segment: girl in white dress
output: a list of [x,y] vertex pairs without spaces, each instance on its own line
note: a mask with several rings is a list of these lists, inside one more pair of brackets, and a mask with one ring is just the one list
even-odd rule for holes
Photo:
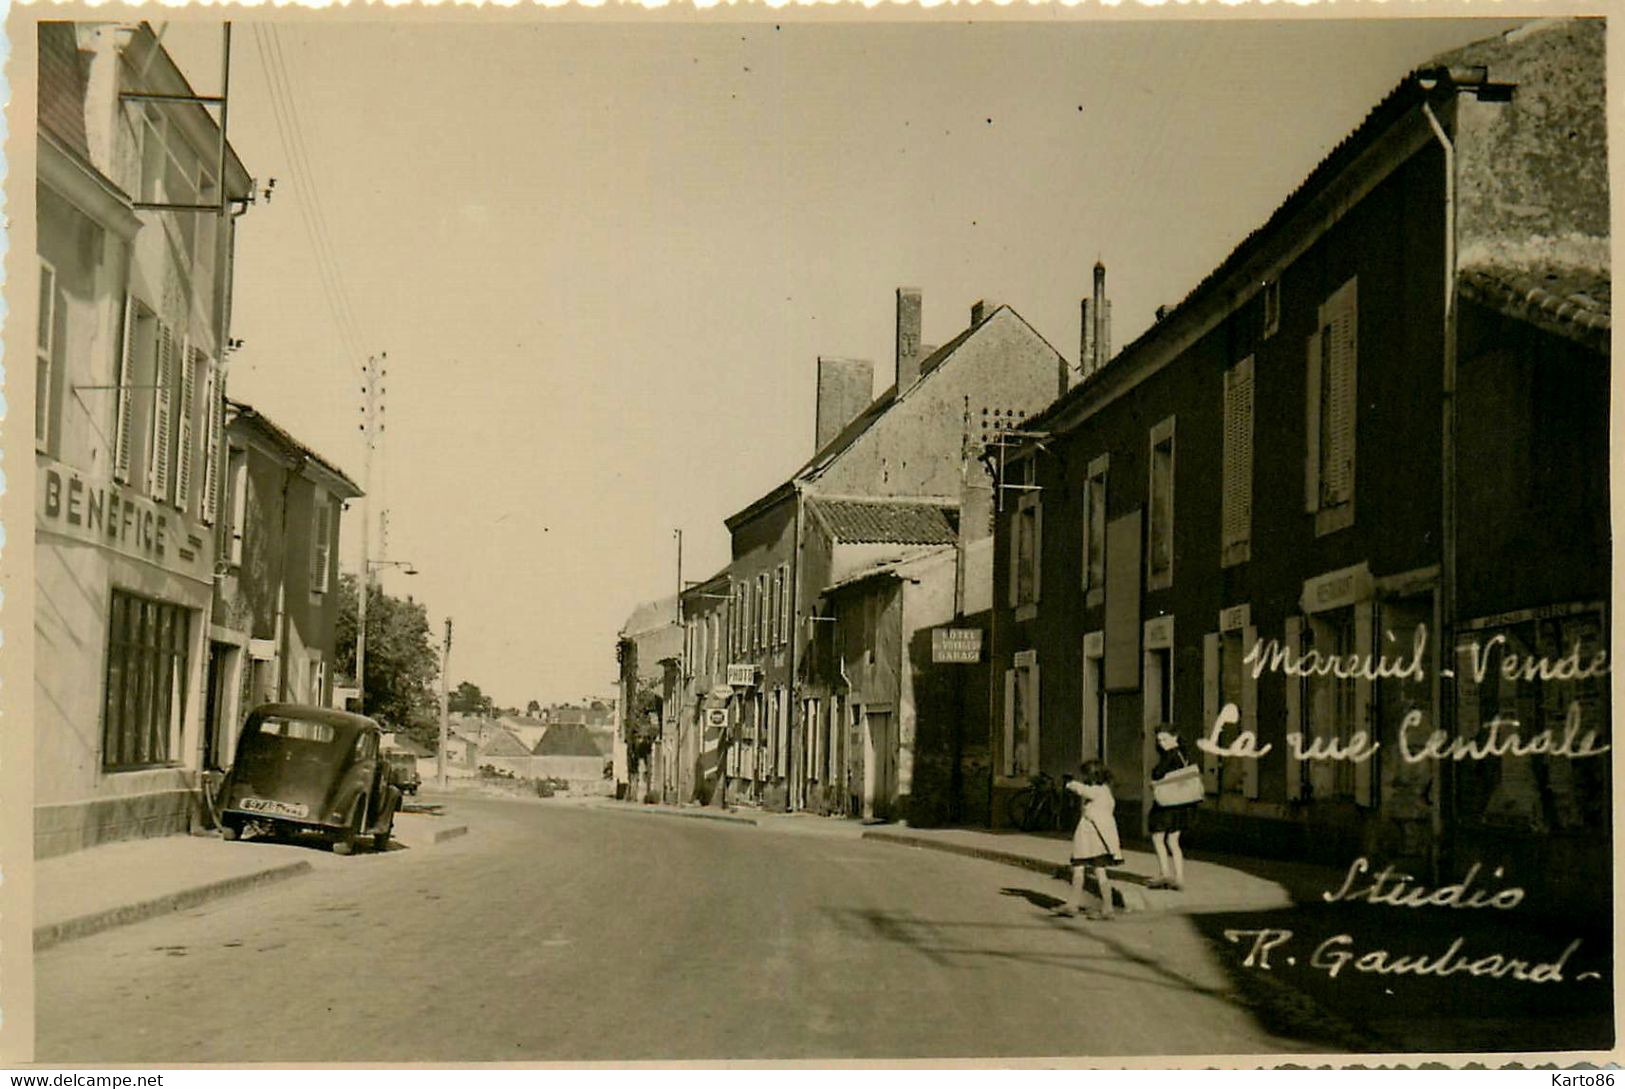
[[1110,919],[1114,917],[1113,890],[1107,867],[1111,864],[1122,864],[1119,833],[1114,816],[1115,800],[1112,793],[1110,772],[1101,761],[1088,761],[1080,767],[1079,778],[1066,782],[1066,788],[1083,799],[1082,813],[1074,833],[1071,850],[1072,902],[1058,910],[1058,914],[1075,914],[1081,911],[1085,867],[1093,867],[1102,902],[1101,910],[1088,916],[1094,919]]

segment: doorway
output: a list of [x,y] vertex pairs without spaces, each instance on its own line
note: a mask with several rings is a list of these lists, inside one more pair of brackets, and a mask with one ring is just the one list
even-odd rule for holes
[[894,714],[890,711],[869,711],[866,715],[863,815],[865,819],[890,820],[896,792],[896,739],[893,726]]

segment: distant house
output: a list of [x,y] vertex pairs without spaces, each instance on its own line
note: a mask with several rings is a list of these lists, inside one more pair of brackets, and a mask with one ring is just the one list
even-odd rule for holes
[[535,778],[549,778],[570,781],[602,782],[608,754],[602,748],[593,731],[582,723],[550,725],[532,750],[531,776]]
[[490,767],[500,772],[506,772],[522,778],[531,776],[530,760],[532,752],[512,732],[500,726],[492,725],[481,734],[475,759],[478,768]]

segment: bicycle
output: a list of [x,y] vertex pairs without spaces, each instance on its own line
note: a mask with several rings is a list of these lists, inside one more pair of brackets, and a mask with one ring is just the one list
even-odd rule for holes
[[1029,784],[1010,797],[1007,803],[1007,816],[1011,825],[1023,832],[1057,830],[1066,831],[1073,818],[1071,796],[1062,784],[1045,773],[1038,772]]

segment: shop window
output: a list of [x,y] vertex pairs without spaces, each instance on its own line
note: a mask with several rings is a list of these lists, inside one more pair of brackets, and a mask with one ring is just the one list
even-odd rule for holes
[[1357,281],[1351,278],[1319,308],[1316,331],[1309,337],[1307,376],[1307,439],[1305,498],[1307,512],[1315,514],[1317,534],[1328,533],[1352,524],[1354,515],[1355,445],[1357,426]]
[[107,771],[125,771],[170,764],[184,722],[191,612],[182,607],[114,589],[111,599],[107,667],[105,680],[102,740],[102,768]]

